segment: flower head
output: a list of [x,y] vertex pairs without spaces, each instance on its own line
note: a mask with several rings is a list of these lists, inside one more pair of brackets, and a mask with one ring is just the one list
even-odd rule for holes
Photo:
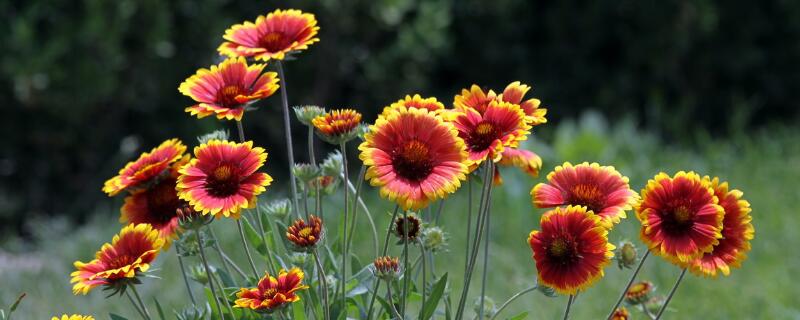
[[724,208],[718,205],[718,200],[708,182],[695,173],[681,171],[671,177],[664,173],[660,173],[653,179],[649,181],[641,193],[642,199],[636,209],[637,217],[642,224],[640,235],[643,241],[652,252],[665,258],[674,264],[685,267],[694,259],[702,257],[704,253],[711,252],[722,236],[721,232],[724,212]]
[[607,241],[607,235],[608,231],[602,224],[599,217],[589,212],[586,207],[578,206],[568,206],[564,208],[558,207],[544,214],[540,222],[541,231],[532,231],[528,239],[539,274],[539,282],[553,288],[558,292],[564,294],[573,294],[590,286],[598,279],[604,275],[603,269],[610,261],[615,247]]
[[324,140],[332,144],[338,144],[349,141],[355,137],[362,117],[362,115],[353,109],[342,109],[340,110],[333,110],[317,117],[312,120],[312,124],[316,129],[320,137]]
[[650,299],[651,295],[655,291],[655,287],[652,282],[646,281],[643,281],[632,284],[625,294],[625,301],[630,304],[634,305],[643,303]]
[[237,295],[234,307],[251,309],[257,312],[271,313],[289,304],[300,300],[300,296],[297,295],[297,291],[307,289],[307,285],[302,284],[304,277],[303,271],[298,268],[293,268],[288,271],[281,270],[277,278],[272,276],[267,273],[260,279],[256,288],[241,288]]
[[574,166],[568,162],[558,167],[552,172],[547,175],[548,183],[541,183],[535,186],[531,191],[532,200],[535,206],[542,208],[567,205],[576,205],[585,206],[595,214],[599,216],[606,227],[609,228],[626,216],[625,210],[630,210],[637,200],[636,193],[630,189],[627,177],[623,176],[611,166],[601,166],[596,163],[590,163],[585,162]]
[[638,260],[638,250],[632,242],[626,240],[621,242],[617,247],[615,258],[617,261],[619,269],[627,268],[629,269],[633,267]]
[[403,216],[397,218],[394,222],[394,231],[395,235],[399,238],[401,242],[408,240],[412,242],[416,241],[420,235],[422,224],[419,218],[416,217],[416,215],[407,213]]
[[490,159],[495,162],[500,161],[505,147],[517,147],[520,141],[527,139],[531,127],[525,121],[524,114],[518,105],[492,100],[482,113],[470,108],[463,109],[462,113],[457,116],[453,122],[458,132],[459,137],[463,139],[467,147],[468,155],[468,160],[473,169],[485,160]]
[[293,108],[296,116],[301,123],[308,126],[312,125],[312,120],[317,117],[325,114],[326,112],[324,108],[318,106],[310,105],[303,106],[298,106]]
[[148,152],[143,153],[136,161],[130,162],[122,169],[119,171],[118,175],[106,181],[102,190],[110,196],[113,196],[124,190],[133,191],[154,181],[171,166],[170,165],[182,158],[186,150],[186,146],[182,144],[180,140],[176,139],[170,139]]
[[[519,168],[532,177],[537,177],[542,165],[542,159],[535,153],[527,150],[515,148],[503,148],[502,156],[498,164],[502,166],[513,166]],[[494,179],[494,184],[498,185],[502,184],[502,178],[498,166],[495,166]]]
[[724,210],[722,237],[717,244],[712,247],[712,251],[707,253],[691,262],[689,270],[696,274],[706,276],[715,277],[718,270],[725,276],[729,275],[731,267],[738,268],[747,257],[746,253],[751,249],[750,242],[754,236],[754,228],[750,221],[752,221],[750,204],[742,198],[743,193],[738,190],[729,190],[728,182],[720,182],[719,178],[710,179],[705,177],[710,183],[715,195],[719,199],[719,204]]
[[502,94],[497,97],[500,100],[520,105],[526,116],[526,121],[533,126],[548,122],[545,116],[548,109],[540,108],[541,100],[533,98],[523,101],[523,99],[526,94],[531,88],[529,85],[521,84],[518,80],[508,85],[504,90]]
[[631,317],[628,311],[625,307],[620,307],[615,310],[610,319],[611,320],[627,320]]
[[402,99],[399,100],[384,108],[381,116],[383,116],[391,110],[399,107],[412,108],[423,109],[434,112],[438,112],[445,109],[444,105],[440,102],[434,97],[424,98],[418,94],[412,95],[407,95]]
[[65,314],[60,317],[56,316],[52,317],[51,320],[93,320],[95,319],[91,316],[87,316],[75,314],[71,315],[70,315]]
[[189,203],[197,211],[204,215],[211,214],[218,218],[224,216],[238,218],[240,209],[256,207],[256,196],[263,192],[273,179],[269,175],[257,171],[265,162],[268,154],[260,147],[254,147],[251,141],[239,143],[217,140],[213,140],[199,146],[194,149],[195,158],[179,170],[180,174],[177,186],[179,197]]
[[308,222],[301,218],[296,219],[293,224],[287,228],[286,235],[287,239],[293,244],[295,250],[304,252],[313,250],[316,246],[323,236],[323,227],[321,219],[317,216],[311,215]]
[[258,64],[248,65],[246,59],[241,57],[224,60],[221,64],[212,66],[208,69],[200,69],[193,75],[180,84],[178,90],[183,94],[192,98],[197,104],[186,108],[185,111],[200,118],[215,114],[218,119],[241,120],[247,105],[258,100],[271,96],[279,88],[277,75],[274,71],[261,74],[266,64]]
[[401,269],[399,264],[399,260],[397,257],[383,256],[375,259],[371,269],[374,276],[385,281],[391,281],[400,277]]
[[274,200],[269,203],[263,207],[264,212],[269,216],[273,216],[281,220],[288,216],[292,209],[292,205],[289,199],[284,198],[282,199]]
[[159,182],[155,185],[147,189],[135,193],[125,198],[121,211],[120,222],[127,223],[141,224],[146,223],[159,231],[161,236],[167,240],[177,237],[181,218],[180,211],[185,203],[183,200],[179,199],[176,191],[177,181],[175,177],[169,177]]
[[474,84],[468,89],[462,89],[461,95],[456,95],[454,98],[453,106],[464,113],[468,108],[476,111],[480,114],[484,114],[486,110],[491,102],[497,100],[497,95],[494,91],[490,90],[488,92],[484,92],[478,85]]
[[105,243],[96,254],[95,259],[87,263],[77,261],[73,264],[77,270],[71,273],[74,294],[86,294],[95,287],[101,285],[113,285],[118,282],[135,278],[141,273],[147,271],[166,241],[160,235],[158,230],[154,229],[148,224],[130,224],[121,230],[119,234],[114,236],[111,244]]
[[425,250],[430,252],[434,252],[445,251],[448,245],[448,234],[439,227],[434,226],[432,227],[426,227],[422,232],[422,244]]
[[404,209],[419,209],[428,205],[430,201],[443,198],[457,189],[466,178],[467,166],[465,162],[467,155],[463,140],[459,138],[456,129],[434,113],[423,109],[401,107],[389,110],[384,117],[379,117],[374,125],[370,126],[370,132],[365,135],[365,141],[359,146],[360,158],[368,168],[365,176],[373,186],[379,186],[381,195],[397,203]]
[[231,57],[252,57],[257,60],[266,61],[270,59],[283,60],[288,53],[307,49],[309,45],[320,40],[316,36],[319,29],[317,22],[313,14],[305,13],[299,10],[282,10],[278,9],[267,15],[257,17],[255,22],[246,21],[242,24],[237,24],[226,30],[223,37],[226,41],[221,44],[218,48],[219,53]]

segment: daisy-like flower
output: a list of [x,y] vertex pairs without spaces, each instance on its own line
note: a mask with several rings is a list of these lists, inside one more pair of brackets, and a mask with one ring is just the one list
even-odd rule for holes
[[148,152],[143,153],[136,161],[129,162],[124,168],[119,171],[118,175],[106,181],[102,190],[110,196],[113,196],[124,190],[132,191],[153,181],[163,173],[173,163],[181,159],[186,150],[186,146],[178,139],[171,139],[164,142],[157,147]]
[[398,217],[394,222],[394,231],[395,235],[399,238],[401,242],[405,241],[407,239],[413,242],[420,236],[422,223],[414,214],[408,214],[403,217]]
[[474,84],[468,89],[462,89],[461,95],[456,95],[454,98],[453,106],[457,109],[463,112],[471,108],[481,114],[485,112],[491,102],[497,100],[497,95],[494,91],[490,90],[488,92],[484,92],[478,85]]
[[422,109],[401,107],[387,111],[385,117],[379,117],[365,136],[365,141],[359,146],[360,158],[368,168],[365,178],[374,186],[379,186],[381,196],[396,202],[404,209],[419,209],[428,205],[430,201],[446,197],[460,187],[461,181],[466,179],[467,167],[466,163],[467,153],[463,140],[459,138],[456,130],[451,124],[444,121],[433,112]]
[[317,216],[311,215],[308,222],[301,218],[296,219],[293,224],[287,228],[286,235],[287,239],[291,242],[296,251],[306,252],[314,249],[323,236],[323,227],[321,219]]
[[610,229],[614,224],[619,223],[621,219],[626,218],[626,211],[631,209],[637,200],[637,195],[629,186],[628,178],[622,175],[611,166],[602,166],[596,163],[585,162],[574,166],[570,162],[566,162],[547,175],[548,183],[539,183],[531,190],[532,202],[536,207],[545,208],[567,205],[576,205],[585,206],[595,214],[601,217],[603,224]]
[[198,212],[204,215],[211,214],[218,218],[223,216],[238,218],[241,208],[255,208],[257,195],[263,192],[273,179],[266,173],[257,172],[263,165],[267,158],[267,154],[262,147],[253,147],[252,141],[240,143],[217,140],[212,140],[195,148],[194,152],[195,158],[179,170],[180,175],[177,181],[177,188],[179,197],[187,202]]
[[547,121],[546,117],[547,109],[543,108],[539,108],[541,101],[538,99],[533,98],[523,101],[525,95],[531,88],[529,85],[521,84],[518,80],[508,85],[504,90],[502,94],[497,97],[500,100],[520,105],[526,115],[526,121],[533,126],[548,122]]
[[391,281],[400,277],[401,269],[399,264],[399,260],[397,257],[383,256],[375,259],[371,269],[374,276],[385,281]]
[[614,246],[608,242],[607,236],[608,230],[602,224],[599,217],[589,212],[585,206],[568,206],[564,208],[558,207],[544,214],[540,222],[541,231],[532,231],[528,239],[539,274],[539,282],[563,294],[574,294],[579,291],[587,288],[604,275],[603,268],[610,263],[613,254]]
[[261,73],[267,64],[258,64],[248,65],[245,58],[230,58],[217,65],[212,66],[208,69],[200,69],[193,75],[180,84],[178,90],[183,94],[192,98],[197,104],[186,108],[185,111],[200,118],[215,114],[218,119],[241,120],[247,105],[261,99],[271,96],[279,88],[277,74],[273,72]]
[[160,236],[158,231],[148,224],[130,224],[121,230],[119,234],[114,236],[111,244],[105,243],[96,254],[95,259],[87,263],[77,261],[73,264],[77,270],[71,273],[74,295],[86,294],[92,289],[100,285],[112,285],[118,282],[135,278],[141,273],[147,271],[166,241]]
[[302,284],[304,277],[303,271],[298,268],[293,268],[288,271],[281,270],[277,278],[272,276],[267,273],[260,279],[256,288],[241,288],[237,295],[237,299],[234,307],[250,309],[258,312],[271,313],[289,304],[301,300],[297,291],[309,288],[307,285]]
[[[542,166],[542,159],[535,153],[527,150],[515,148],[504,148],[501,159],[498,163],[501,166],[511,166],[519,168],[524,172],[533,177],[537,177]],[[503,181],[499,170],[498,166],[495,166],[494,178],[493,180],[495,185],[501,185]]]
[[722,237],[717,245],[714,245],[711,252],[706,253],[700,258],[693,260],[689,270],[696,274],[706,276],[715,277],[718,271],[726,276],[730,274],[730,269],[739,267],[742,261],[747,258],[746,254],[751,248],[750,243],[755,233],[750,214],[751,210],[749,202],[742,199],[743,192],[736,190],[729,190],[728,182],[720,182],[719,178],[709,179],[705,176],[705,180],[710,180],[710,184],[714,191],[715,195],[719,199],[719,204],[724,210]]
[[75,314],[71,315],[70,315],[65,314],[60,317],[56,316],[52,317],[52,319],[50,320],[96,320],[91,316],[87,316]]
[[661,256],[680,267],[687,267],[693,259],[702,257],[704,253],[711,252],[722,236],[721,232],[724,213],[724,208],[718,205],[718,199],[714,194],[709,182],[703,180],[697,173],[680,171],[673,178],[662,172],[649,181],[641,193],[642,199],[636,209],[636,214],[642,225],[640,235],[643,241],[653,253]]
[[655,287],[652,282],[646,281],[643,281],[632,284],[625,294],[625,301],[630,304],[634,305],[643,303],[650,299],[651,295],[655,291]]
[[615,310],[610,319],[613,320],[627,320],[631,317],[628,311],[625,307],[620,307]]
[[518,105],[491,100],[484,112],[480,113],[474,109],[470,108],[463,109],[462,113],[457,116],[453,122],[458,131],[458,135],[463,139],[467,147],[469,164],[473,170],[487,158],[496,162],[501,159],[502,153],[506,147],[517,147],[520,141],[527,139],[531,126],[526,123],[524,114]]
[[356,136],[356,129],[359,125],[361,121],[362,115],[358,112],[352,109],[343,109],[339,110],[333,110],[317,117],[312,120],[312,124],[316,129],[320,137],[324,140],[332,144],[338,144],[349,141]]
[[257,60],[266,61],[270,59],[283,60],[287,54],[306,49],[312,44],[320,40],[316,36],[319,29],[314,15],[293,9],[285,10],[278,9],[267,15],[257,17],[255,22],[246,21],[242,24],[237,24],[226,30],[223,37],[226,41],[218,47],[219,54],[231,57],[252,57]]
[[188,154],[172,166],[167,176],[149,188],[135,192],[131,195],[125,198],[121,211],[120,222],[127,224],[129,223],[138,224],[149,224],[160,232],[161,237],[167,240],[166,245],[169,245],[169,241],[177,237],[180,227],[181,211],[187,203],[179,198],[176,190],[178,173],[179,168],[189,162]]
[[412,95],[407,95],[402,99],[399,100],[384,108],[383,113],[379,116],[384,116],[391,110],[399,107],[423,109],[430,111],[437,112],[441,111],[445,109],[444,105],[440,102],[434,97],[424,98],[418,94]]

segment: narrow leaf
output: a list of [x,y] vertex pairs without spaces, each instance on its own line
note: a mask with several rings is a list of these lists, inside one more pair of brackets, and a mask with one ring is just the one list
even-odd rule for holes
[[441,298],[445,290],[447,283],[448,274],[446,272],[434,286],[430,295],[427,301],[425,301],[423,307],[421,311],[420,319],[424,320],[428,320],[432,317]]

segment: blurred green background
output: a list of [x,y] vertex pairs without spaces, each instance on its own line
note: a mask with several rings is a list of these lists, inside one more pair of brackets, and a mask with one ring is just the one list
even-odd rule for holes
[[[191,101],[177,92],[178,84],[198,69],[220,61],[215,50],[226,27],[278,8],[297,8],[317,15],[321,41],[286,64],[290,103],[357,108],[370,122],[383,106],[411,92],[436,97],[448,105],[457,92],[473,83],[498,90],[516,79],[533,86],[532,92],[549,110],[549,123],[537,128],[528,146],[543,157],[545,173],[563,161],[598,161],[618,167],[637,190],[658,171],[694,170],[728,179],[752,203],[756,235],[750,260],[730,277],[714,281],[690,277],[674,302],[682,317],[800,319],[796,298],[800,293],[789,281],[800,269],[800,257],[785,250],[800,246],[795,215],[800,177],[800,128],[797,124],[800,83],[800,1],[593,1],[461,1],[383,0],[263,2],[259,1],[163,0],[0,1],[0,93],[2,116],[0,155],[0,305],[7,305],[21,290],[30,293],[22,309],[33,319],[45,318],[52,312],[126,310],[124,305],[101,305],[100,293],[89,298],[70,297],[68,278],[72,260],[85,259],[114,233],[121,199],[107,199],[99,188],[127,162],[166,139],[177,136],[192,146],[196,135],[231,125],[210,119],[195,120],[182,111]],[[527,193],[539,180],[508,172],[507,183],[497,195],[498,211],[493,227],[507,232],[493,232],[492,295],[498,303],[529,283],[535,273],[523,238],[538,225],[539,210],[531,209]],[[271,152],[266,170],[278,179],[267,197],[285,195],[285,156],[277,95],[258,104],[260,111],[248,113],[244,121],[248,136]],[[586,320],[604,312],[627,273],[609,269],[608,278],[580,299],[574,315]],[[563,300],[531,295],[508,311],[535,310],[528,318],[551,319],[562,310]],[[450,259],[461,260],[463,207],[448,204],[443,225],[452,236]],[[168,304],[178,309],[185,298],[174,274],[174,255],[164,259],[164,271],[173,286],[148,286],[147,291],[166,293]],[[678,270],[654,258],[645,273],[666,291]],[[636,239],[638,223],[631,218],[611,235],[612,240]],[[372,190],[368,201],[377,213],[390,207],[378,199]],[[296,141],[301,141],[306,132],[295,122]],[[39,310],[47,301],[60,301],[59,307]],[[298,161],[307,160],[299,147]],[[378,216],[379,225],[389,218]]]

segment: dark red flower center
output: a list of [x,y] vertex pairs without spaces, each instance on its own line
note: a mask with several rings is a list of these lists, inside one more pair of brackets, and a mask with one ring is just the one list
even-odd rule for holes
[[689,229],[693,224],[693,211],[689,206],[685,205],[672,206],[673,209],[667,211],[666,214],[662,218],[662,224],[666,233],[671,234],[680,234]]
[[420,220],[413,216],[398,218],[395,222],[395,231],[398,237],[402,239],[406,238],[406,234],[409,239],[415,239],[419,235],[420,229]]
[[260,39],[259,46],[263,48],[267,49],[268,52],[272,53],[281,51],[287,48],[290,44],[290,38],[281,32],[273,31],[266,34]]
[[217,100],[220,105],[227,108],[233,108],[237,107],[242,104],[236,100],[237,96],[246,94],[246,90],[242,86],[238,85],[227,85],[219,90],[217,93]]
[[434,166],[433,158],[432,160],[429,146],[417,140],[411,140],[402,145],[393,152],[393,157],[392,161],[393,167],[399,176],[406,179],[415,182],[423,181],[432,171]]
[[489,122],[484,121],[479,123],[466,139],[469,149],[475,151],[482,151],[488,149],[495,140],[499,139],[502,133],[495,125]]
[[232,165],[224,164],[219,166],[208,176],[208,180],[205,188],[210,195],[217,197],[226,197],[238,193],[240,184],[236,170]]
[[604,201],[603,193],[598,186],[591,184],[575,184],[570,190],[567,196],[567,201],[569,204],[586,206],[590,210],[591,210],[597,215],[604,205]]
[[167,223],[173,219],[177,214],[177,209],[182,206],[182,202],[178,197],[175,189],[176,183],[175,179],[171,178],[168,178],[153,187],[147,191],[148,221],[140,221],[149,223],[157,227]]
[[580,254],[578,251],[578,244],[569,236],[566,235],[553,238],[547,248],[548,257],[557,264],[564,266],[570,265],[580,258]]

